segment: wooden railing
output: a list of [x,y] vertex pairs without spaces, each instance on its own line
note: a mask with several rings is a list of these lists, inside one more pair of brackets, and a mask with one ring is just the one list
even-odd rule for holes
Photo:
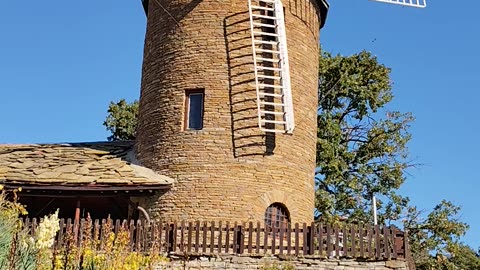
[[[199,222],[168,222],[155,221],[148,224],[141,220],[136,221],[88,220],[83,219],[77,222],[67,219],[60,219],[60,230],[56,236],[55,249],[61,250],[66,244],[67,238],[80,248],[87,239],[95,244],[95,249],[101,251],[110,237],[117,236],[120,231],[126,233],[131,251],[146,253],[154,251],[163,254],[254,254],[258,255],[269,254],[278,255],[282,254],[298,256],[313,255],[328,257],[341,257],[383,260],[388,259],[405,258],[408,250],[405,234],[394,226],[388,227],[373,226],[360,224],[328,224],[316,223],[290,224],[284,227],[274,228],[259,223]],[[37,223],[36,219],[26,219],[23,224],[34,234]]]

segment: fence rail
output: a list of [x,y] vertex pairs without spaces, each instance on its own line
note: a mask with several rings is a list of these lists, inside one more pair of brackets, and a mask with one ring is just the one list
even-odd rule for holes
[[[171,253],[186,254],[254,254],[260,255],[269,254],[278,255],[282,254],[299,256],[310,255],[317,255],[327,257],[340,257],[374,259],[388,259],[405,258],[408,250],[405,234],[394,226],[384,227],[359,224],[333,224],[316,223],[290,224],[276,228],[265,226],[259,222],[255,223],[203,222],[169,222],[155,221],[145,224],[143,220],[132,221],[113,220],[85,220],[75,221],[71,219],[60,219],[60,229],[55,240],[54,248],[59,250],[69,243],[81,247],[87,243],[94,244],[94,250],[103,251],[108,241],[115,241],[121,231],[128,237],[129,250],[143,253],[156,252],[163,254]],[[24,219],[24,226],[34,233],[38,222],[36,219]]]

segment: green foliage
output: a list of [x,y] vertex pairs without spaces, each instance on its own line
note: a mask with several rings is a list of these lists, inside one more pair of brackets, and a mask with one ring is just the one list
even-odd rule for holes
[[320,79],[317,142],[316,211],[323,220],[334,221],[342,217],[352,221],[372,222],[371,203],[373,194],[379,198],[377,204],[380,223],[398,220],[405,214],[404,226],[409,233],[411,254],[418,268],[422,270],[441,269],[480,269],[479,255],[459,241],[469,227],[458,219],[460,208],[444,200],[438,205],[424,219],[416,207],[408,206],[408,199],[398,194],[398,190],[405,180],[406,169],[414,165],[409,162],[407,144],[411,137],[408,131],[411,123],[414,119],[411,114],[394,111],[386,111],[385,107],[393,100],[390,69],[379,63],[376,58],[368,52],[363,51],[351,56],[333,56],[327,53],[321,53],[319,75]]
[[[51,258],[51,253],[50,248],[53,241],[53,237],[57,232],[55,229],[45,230],[49,225],[44,222],[53,220],[58,227],[58,219],[54,216],[46,217],[39,225],[36,235],[32,237],[29,233],[27,229],[23,228],[21,220],[18,216],[27,214],[26,210],[21,204],[17,202],[17,193],[21,189],[8,193],[3,190],[0,194],[0,231],[2,232],[0,235],[0,269],[17,270],[33,270],[50,269],[42,267],[50,262]],[[10,200],[7,199],[7,195],[13,198]],[[0,191],[4,187],[0,185]]]
[[447,270],[454,269],[480,269],[480,259],[476,253],[469,247],[459,242],[460,238],[465,234],[468,229],[468,225],[459,219],[460,207],[456,206],[448,201],[441,201],[426,217],[422,217],[422,213],[415,207],[409,207],[407,213],[404,223],[405,228],[409,233],[410,248],[413,259],[415,261],[417,269],[424,270],[443,269]]
[[316,209],[323,219],[328,220],[346,216],[349,220],[371,221],[371,210],[372,194],[379,195],[378,206],[380,220],[385,219],[397,219],[401,211],[406,205],[408,200],[396,193],[404,181],[405,170],[412,165],[407,162],[408,153],[407,144],[411,136],[407,131],[413,118],[411,114],[392,111],[387,111],[381,116],[382,109],[393,99],[389,75],[391,70],[378,62],[369,52],[363,51],[348,57],[339,55],[333,56],[327,53],[321,53],[319,74],[320,78],[317,141]]
[[107,138],[110,141],[134,140],[136,132],[137,120],[139,105],[138,100],[131,103],[127,103],[124,98],[117,102],[118,103],[111,102],[108,109],[108,114],[103,124],[106,128],[112,135]]

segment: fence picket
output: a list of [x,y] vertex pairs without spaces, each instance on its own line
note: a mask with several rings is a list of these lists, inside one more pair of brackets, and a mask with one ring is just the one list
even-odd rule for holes
[[200,222],[198,219],[195,224],[195,253],[199,253],[200,243]]
[[280,222],[279,233],[279,254],[283,254],[283,252],[284,246],[283,248],[284,236],[285,230],[284,223],[282,222]]
[[364,227],[363,223],[360,223],[358,227],[359,233],[359,241],[360,257],[363,258],[365,257],[365,248],[364,231]]
[[291,253],[292,248],[291,237],[291,223],[288,223],[287,230],[287,254],[290,255]]
[[210,254],[213,254],[214,252],[214,247],[215,231],[215,223],[213,220],[210,225]]
[[222,253],[222,249],[223,245],[222,240],[222,232],[223,230],[222,223],[220,220],[219,224],[219,228],[218,245],[218,252],[221,253]]
[[295,223],[295,230],[294,228],[295,236],[295,256],[298,256],[299,254],[299,224],[297,223]]
[[250,221],[249,223],[248,232],[248,244],[247,251],[248,249],[248,254],[252,254],[252,246],[253,238],[252,240],[253,236],[253,222]]
[[375,243],[375,258],[380,259],[381,257],[380,234],[380,230],[379,225],[375,225],[374,227]]
[[225,228],[226,233],[225,240],[225,253],[228,254],[229,250],[230,242],[229,244],[230,236],[229,238],[230,234],[230,230],[229,223],[227,220],[226,226],[226,230]]
[[261,238],[260,232],[261,234],[260,227],[260,222],[257,222],[256,233],[256,254],[259,254],[260,252],[260,236]]
[[203,233],[202,237],[203,235],[202,251],[204,253],[206,253],[207,249],[207,235],[208,227],[207,222],[204,222],[203,225]]
[[[118,219],[114,221],[104,219],[100,220],[82,219],[75,221],[71,219],[59,219],[60,230],[55,237],[54,251],[65,249],[66,245],[74,244],[81,249],[85,244],[85,239],[91,239],[93,249],[100,251],[104,250],[110,234],[127,232],[129,236],[129,250],[143,253],[154,252],[158,253],[171,252],[206,254],[242,254],[301,255],[315,255],[340,258],[339,257],[373,259],[391,259],[404,258],[408,250],[408,245],[405,234],[394,226],[376,226],[360,224],[347,224],[311,223],[279,224],[279,226],[264,226],[258,221],[255,227],[253,222],[231,223],[227,222],[223,227],[221,221],[217,224],[213,221],[179,222],[165,223],[161,221],[154,221],[147,223],[137,220],[122,221]],[[22,219],[24,228],[34,234],[37,219]]]

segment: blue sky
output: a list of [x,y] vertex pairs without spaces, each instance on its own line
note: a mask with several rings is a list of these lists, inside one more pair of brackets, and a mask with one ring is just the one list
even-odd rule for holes
[[[389,108],[413,113],[416,118],[411,130],[413,138],[409,146],[413,158],[424,166],[409,171],[411,175],[401,191],[422,209],[429,210],[444,198],[462,206],[462,219],[472,226],[464,240],[474,248],[480,246],[480,216],[478,212],[480,184],[476,168],[480,162],[480,142],[476,139],[480,131],[476,107],[480,93],[477,89],[480,73],[478,48],[480,48],[480,15],[480,2],[471,0],[462,1],[453,6],[450,1],[430,0],[426,9],[405,8],[364,0],[331,0],[331,9],[327,23],[321,34],[321,42],[324,50],[347,55],[366,49],[378,56],[379,61],[392,68],[395,98]],[[97,141],[106,139],[108,134],[102,125],[109,101],[124,98],[132,100],[138,99],[145,28],[145,18],[140,1],[87,0],[73,1],[50,0],[46,1],[0,1],[0,143],[59,142]]]

